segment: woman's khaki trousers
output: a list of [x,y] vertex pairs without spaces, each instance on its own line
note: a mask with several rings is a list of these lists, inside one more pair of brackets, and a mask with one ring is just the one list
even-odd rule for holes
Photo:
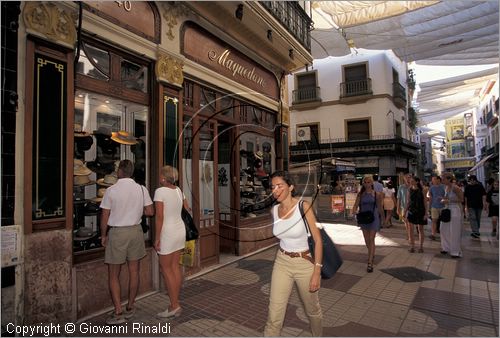
[[315,266],[309,261],[300,257],[293,258],[285,254],[278,250],[273,268],[270,292],[270,299],[268,317],[264,332],[264,336],[280,336],[289,299],[295,281],[297,290],[304,306],[305,312],[309,319],[312,336],[322,336],[322,314],[318,295],[319,291],[313,293],[309,292],[309,284]]

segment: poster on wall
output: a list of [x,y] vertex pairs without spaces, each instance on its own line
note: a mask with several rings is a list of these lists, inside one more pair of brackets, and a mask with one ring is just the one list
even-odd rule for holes
[[447,141],[458,140],[464,139],[464,119],[462,118],[455,118],[451,119],[447,119],[445,123],[445,127],[446,131]]
[[355,203],[357,195],[357,193],[346,193],[345,196],[345,208],[351,210],[352,210],[353,207]]
[[463,125],[459,125],[457,126],[452,126],[451,131],[451,139],[454,140],[460,140],[464,138],[464,132]]
[[345,209],[344,204],[344,196],[342,195],[333,195],[331,196],[332,206],[332,213],[343,213]]
[[465,157],[465,143],[463,142],[459,142],[455,143],[452,143],[450,146],[450,154],[449,154],[451,158],[460,158]]

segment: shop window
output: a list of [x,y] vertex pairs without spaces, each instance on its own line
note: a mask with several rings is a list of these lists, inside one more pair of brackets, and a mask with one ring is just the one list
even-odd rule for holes
[[368,121],[368,119],[365,120],[347,121],[347,140],[349,141],[362,140],[366,140],[370,139],[369,119]]
[[122,60],[121,65],[121,80],[124,87],[131,89],[139,90],[145,93],[147,92],[147,84],[148,80],[147,75],[147,67],[131,62],[127,60]]
[[216,96],[215,92],[209,89],[205,88],[201,88],[200,103],[200,109],[203,109],[204,112],[211,115],[216,112]]
[[214,151],[215,123],[205,120],[200,120],[199,137],[199,148],[200,152],[199,163],[199,176],[200,198],[200,215],[205,216],[214,215]]
[[194,106],[194,85],[193,83],[188,81],[184,81],[184,87],[183,98],[184,106],[193,108]]
[[99,205],[106,189],[117,181],[117,164],[122,159],[129,159],[135,164],[134,179],[141,184],[146,184],[146,171],[147,155],[146,151],[147,133],[148,107],[143,105],[83,90],[77,90],[75,97],[75,121],[81,121],[81,124],[75,124],[74,184],[73,188],[74,216],[73,222],[74,228],[74,237],[73,246],[75,252],[86,251],[100,247],[100,214]]
[[222,95],[220,98],[220,112],[222,116],[227,117],[233,118],[234,106],[234,101],[231,95]]
[[272,137],[267,137],[256,133],[246,132],[240,135],[240,180],[239,184],[240,188],[240,209],[242,218],[250,218],[269,213],[269,208],[273,203],[272,192],[270,186],[270,175],[275,169],[275,156],[274,141]]
[[109,80],[110,76],[110,54],[106,51],[83,42],[81,45],[81,49],[83,53],[81,53],[77,66],[77,73],[78,73],[92,77],[96,79],[105,80]]

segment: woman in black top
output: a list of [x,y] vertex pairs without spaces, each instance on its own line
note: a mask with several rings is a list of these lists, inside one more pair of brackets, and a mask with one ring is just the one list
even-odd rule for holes
[[427,224],[427,204],[424,197],[423,188],[418,177],[412,177],[410,183],[410,187],[408,190],[407,201],[408,201],[405,213],[409,223],[410,243],[410,247],[409,252],[415,252],[414,243],[414,235],[413,233],[414,225],[417,225],[419,237],[420,247],[418,250],[419,253],[423,253],[424,233],[423,225]]

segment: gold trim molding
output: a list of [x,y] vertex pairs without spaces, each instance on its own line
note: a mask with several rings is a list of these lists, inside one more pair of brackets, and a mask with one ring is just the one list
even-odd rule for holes
[[77,18],[75,13],[70,13],[54,4],[53,2],[34,2],[26,1],[23,10],[23,17],[26,28],[27,31],[43,37],[51,41],[65,45],[73,48],[75,44],[77,35],[76,33],[75,22]]
[[181,16],[187,16],[189,13],[189,11],[185,5],[176,1],[172,2],[164,2],[163,13],[163,17],[165,20],[168,27],[168,30],[166,34],[168,39],[172,41],[176,38],[173,32],[173,28],[178,25],[177,19]]
[[155,69],[157,80],[160,81],[175,85],[175,86],[182,87],[183,83],[183,67],[184,65],[182,61],[173,57],[161,54],[159,54]]

